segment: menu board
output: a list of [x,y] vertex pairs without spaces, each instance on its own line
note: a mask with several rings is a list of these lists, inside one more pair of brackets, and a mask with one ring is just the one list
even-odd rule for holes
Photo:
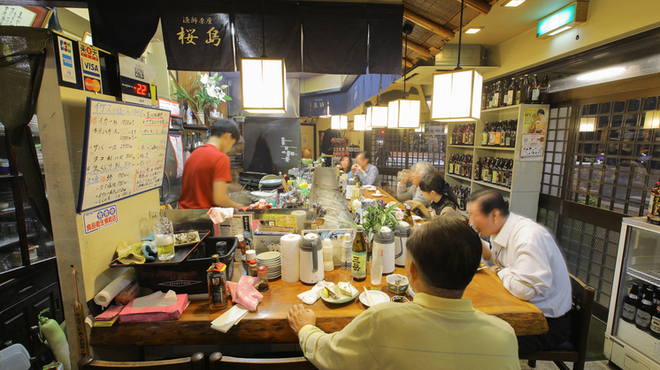
[[169,111],[125,103],[87,98],[84,151],[78,211],[81,212],[156,188],[161,186],[164,172],[170,115]]

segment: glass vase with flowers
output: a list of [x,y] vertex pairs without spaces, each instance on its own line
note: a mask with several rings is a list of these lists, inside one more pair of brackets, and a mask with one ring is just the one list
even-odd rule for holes
[[216,109],[219,103],[228,101],[233,99],[224,91],[229,87],[225,84],[220,84],[224,77],[216,72],[213,74],[197,72],[197,76],[193,75],[189,78],[194,78],[191,86],[195,90],[192,98],[186,89],[175,83],[177,90],[174,94],[175,96],[186,99],[191,106],[198,115],[204,114],[198,118],[206,120],[207,117],[205,113],[206,108],[211,109]]

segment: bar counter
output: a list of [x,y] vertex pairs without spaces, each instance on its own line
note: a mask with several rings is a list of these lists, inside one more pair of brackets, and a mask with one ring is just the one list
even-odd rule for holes
[[[90,345],[95,346],[155,346],[288,343],[297,343],[298,339],[289,325],[286,318],[289,308],[296,304],[303,303],[296,297],[299,293],[309,290],[313,286],[300,283],[284,283],[280,278],[269,282],[270,290],[265,293],[257,311],[249,313],[235,326],[226,333],[221,333],[210,328],[210,322],[225,311],[210,311],[206,300],[192,301],[179,320],[141,323],[120,323],[110,327],[94,327],[91,332]],[[497,316],[508,322],[514,329],[517,335],[541,334],[548,331],[547,323],[541,311],[532,304],[521,300],[513,296],[505,289],[497,276],[486,268],[477,272],[464,294],[464,298],[471,299],[474,307],[483,312]],[[319,298],[312,306],[304,305],[314,310],[317,317],[317,326],[327,332],[339,331],[367,308],[357,298],[351,302],[338,305],[327,303]],[[326,273],[326,281],[338,282],[338,269]],[[364,286],[371,288],[369,278],[362,282],[353,282],[361,293]],[[392,296],[383,277],[383,284],[380,289]],[[397,267],[395,273],[405,274],[404,269]]]

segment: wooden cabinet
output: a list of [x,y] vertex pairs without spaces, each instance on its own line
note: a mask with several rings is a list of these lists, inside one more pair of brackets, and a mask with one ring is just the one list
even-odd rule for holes
[[[535,126],[538,118],[537,114],[541,109],[545,115],[547,126],[548,105],[524,104],[500,108],[496,108],[482,111],[480,120],[476,122],[473,143],[469,145],[457,144],[449,142],[447,146],[446,162],[448,163],[452,156],[463,155],[472,155],[472,164],[465,176],[450,173],[450,165],[446,166],[445,176],[448,183],[452,186],[458,185],[466,187],[473,193],[486,189],[496,189],[509,203],[510,211],[536,220],[543,160],[544,156],[521,158],[521,147],[523,143],[523,134],[528,132],[530,124]],[[501,184],[475,179],[475,165],[480,157],[482,162],[487,158],[499,158],[513,161],[511,184],[510,188]],[[501,121],[515,122],[516,126],[515,147],[482,145],[482,133],[486,124]],[[457,126],[463,125],[466,123],[448,123],[448,142],[452,137],[452,133]],[[543,128],[543,123],[539,123],[538,127]]]

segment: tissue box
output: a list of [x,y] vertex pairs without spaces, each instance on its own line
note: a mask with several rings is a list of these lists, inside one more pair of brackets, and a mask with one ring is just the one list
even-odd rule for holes
[[189,303],[187,294],[177,294],[177,303],[169,306],[160,306],[137,308],[132,307],[135,298],[123,309],[119,315],[121,322],[146,322],[170,320],[175,320],[179,318]]

